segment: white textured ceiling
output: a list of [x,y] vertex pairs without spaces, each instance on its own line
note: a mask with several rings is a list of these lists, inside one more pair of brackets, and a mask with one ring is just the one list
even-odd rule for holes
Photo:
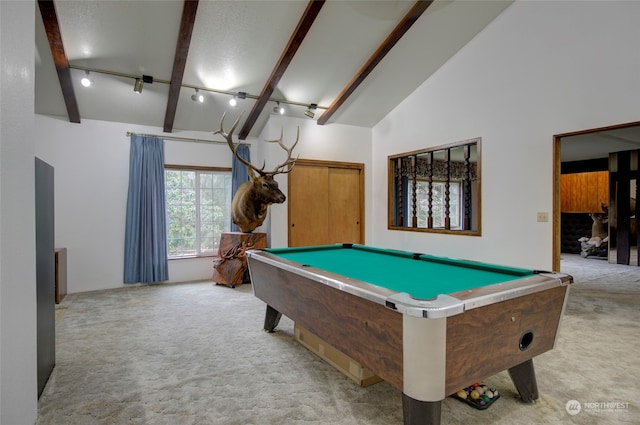
[[563,162],[576,161],[582,161],[596,159],[608,158],[609,153],[640,149],[640,125],[636,125],[621,128],[609,129],[564,137],[561,140],[561,159]]
[[[55,5],[81,118],[131,123],[163,127],[170,85],[157,82],[146,84],[141,95],[133,93],[133,78],[91,72],[94,86],[85,89],[78,82],[85,72],[74,67],[104,70],[129,75],[151,75],[157,80],[170,81],[184,2],[171,0],[151,1],[80,1],[56,0]],[[194,88],[181,87],[173,128],[174,134],[184,130],[209,131],[216,128],[223,111],[235,116],[241,111],[249,112],[263,89],[307,6],[308,1],[224,1],[200,0],[198,7],[182,84],[232,92],[242,91],[250,95],[235,110],[228,105],[230,95],[207,91],[204,105],[191,101]],[[325,125],[337,123],[371,127],[377,123],[507,7],[511,1],[453,0],[434,2]],[[329,106],[416,2],[403,0],[365,1],[334,1],[325,3],[271,97],[296,103]],[[66,117],[67,112],[40,13],[36,7],[36,54],[35,109],[37,113]],[[276,103],[269,102],[258,118],[249,135],[257,136]],[[287,115],[303,117],[305,106],[287,105]],[[324,111],[319,108],[315,119]]]

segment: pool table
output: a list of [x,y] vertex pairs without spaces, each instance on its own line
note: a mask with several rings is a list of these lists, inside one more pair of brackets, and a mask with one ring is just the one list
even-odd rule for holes
[[353,244],[255,250],[246,252],[254,295],[267,304],[264,327],[266,331],[273,332],[283,314],[364,366],[402,392],[404,425],[440,424],[442,399],[461,389],[504,370],[508,371],[523,401],[532,402],[539,397],[532,358],[554,347],[572,279],[570,275],[517,268]]

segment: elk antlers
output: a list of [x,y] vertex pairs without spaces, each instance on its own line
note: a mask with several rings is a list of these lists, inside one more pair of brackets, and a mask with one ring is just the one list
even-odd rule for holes
[[[282,164],[277,166],[272,172],[264,173],[272,176],[276,174],[284,174],[290,172],[295,164],[298,157],[291,159],[292,152],[299,140],[299,128],[298,126],[296,139],[293,145],[289,149],[284,145],[282,141],[283,137],[283,129],[281,129],[281,134],[279,139],[269,140],[264,140],[271,143],[275,142],[287,152],[287,159]],[[285,170],[281,170],[285,167],[288,168]],[[264,169],[264,163],[262,167]]]
[[233,142],[232,136],[243,114],[242,112],[234,122],[228,133],[224,131],[224,127],[223,123],[226,115],[226,110],[222,116],[219,129],[213,132],[214,135],[219,134],[225,138],[234,156],[242,163],[262,176],[274,177],[274,175],[287,173],[291,171],[298,157],[291,159],[292,152],[299,140],[299,127],[298,127],[296,139],[293,145],[289,148],[286,147],[282,141],[283,135],[283,130],[281,130],[281,134],[279,139],[269,140],[264,140],[267,142],[278,143],[287,153],[287,159],[281,164],[277,166],[271,171],[264,171],[265,163],[259,168],[242,158],[236,153],[239,145]]

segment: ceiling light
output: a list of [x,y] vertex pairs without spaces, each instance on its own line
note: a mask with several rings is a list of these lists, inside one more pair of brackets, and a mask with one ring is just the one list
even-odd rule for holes
[[317,104],[313,103],[309,105],[309,107],[305,110],[304,115],[312,119],[314,118],[315,114],[313,111],[317,108]]
[[134,88],[134,92],[138,93],[139,95],[142,91],[143,87],[143,80],[139,78],[137,78],[135,79]]
[[281,106],[279,101],[276,101],[276,106],[273,108],[273,112],[278,113],[282,115],[285,113],[285,108]]
[[195,92],[191,97],[192,100],[195,101],[202,103],[204,102],[204,96],[201,94],[199,94],[199,89],[195,88]]
[[142,92],[143,87],[144,83],[147,83],[152,84],[154,80],[152,76],[147,75],[143,75],[142,78],[135,78],[134,91],[135,92],[139,94]]
[[82,86],[86,87],[90,87],[93,83],[93,82],[89,77],[89,71],[87,70],[85,71],[85,75],[81,80],[81,82]]
[[237,106],[238,102],[237,100],[240,99],[246,99],[247,95],[247,93],[245,92],[237,92],[231,100],[230,98],[229,104],[233,107]]

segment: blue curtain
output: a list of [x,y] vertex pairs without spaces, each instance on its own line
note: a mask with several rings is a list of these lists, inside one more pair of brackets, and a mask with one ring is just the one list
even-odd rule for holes
[[[233,155],[232,164],[232,200],[235,195],[238,188],[241,184],[249,180],[249,177],[247,167],[234,156]],[[238,145],[237,154],[243,159],[248,162],[250,162],[250,151],[248,145]],[[241,230],[231,221],[231,231],[238,232]]]
[[131,135],[129,182],[126,219],[124,272],[124,283],[160,282],[168,280],[167,231],[166,220],[165,185],[164,168],[164,145],[163,140],[155,137]]

